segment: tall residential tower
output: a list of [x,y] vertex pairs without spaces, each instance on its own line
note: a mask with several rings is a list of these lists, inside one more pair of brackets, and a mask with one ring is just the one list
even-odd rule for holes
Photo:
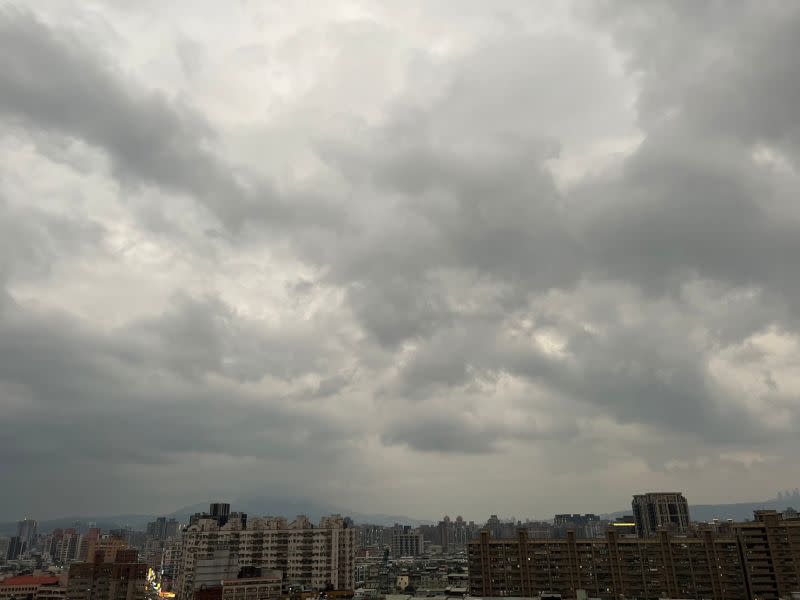
[[644,494],[633,495],[632,506],[637,533],[640,537],[650,537],[656,534],[659,529],[664,529],[674,532],[684,532],[688,530],[690,522],[688,502],[681,492],[652,492]]

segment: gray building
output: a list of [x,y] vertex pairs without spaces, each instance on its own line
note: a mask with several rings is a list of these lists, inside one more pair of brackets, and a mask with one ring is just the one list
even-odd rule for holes
[[392,531],[391,553],[394,558],[405,556],[418,556],[423,553],[424,545],[424,539],[422,531],[418,529],[413,529],[409,526],[395,525]]
[[688,503],[681,492],[651,492],[633,496],[632,504],[633,514],[636,526],[636,530],[639,537],[651,537],[661,528],[674,532],[683,532],[688,530],[690,523]]
[[37,527],[38,525],[36,520],[26,518],[18,522],[17,535],[21,540],[26,549],[30,549],[32,547],[37,531]]

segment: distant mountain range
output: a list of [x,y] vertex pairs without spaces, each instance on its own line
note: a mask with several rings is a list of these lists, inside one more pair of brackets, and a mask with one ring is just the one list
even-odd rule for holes
[[[48,532],[58,528],[68,528],[75,527],[77,522],[84,530],[91,523],[105,531],[125,527],[130,527],[134,529],[142,529],[150,521],[155,518],[151,515],[115,515],[111,516],[75,516],[44,520],[38,521],[38,532]],[[0,535],[10,536],[17,534],[17,521],[10,522],[0,522]]]
[[[298,515],[305,515],[314,521],[325,515],[338,514],[352,518],[354,522],[362,524],[391,525],[398,523],[414,525],[430,524],[432,522],[411,518],[406,516],[379,514],[367,514],[350,511],[318,502],[299,499],[290,499],[271,497],[252,497],[239,499],[231,502],[231,510],[245,513],[251,516],[283,516],[290,519]],[[190,516],[198,512],[206,512],[209,508],[209,503],[200,503],[180,508],[167,516],[186,522]]]
[[[414,525],[432,524],[431,522],[398,515],[366,514],[349,511],[313,501],[272,497],[249,497],[230,502],[232,510],[246,513],[250,516],[274,515],[290,518],[303,514],[314,520],[326,515],[337,514],[348,516],[358,524],[392,525],[396,523]],[[706,522],[713,519],[742,521],[753,518],[753,510],[770,509],[782,511],[789,507],[800,510],[800,493],[788,492],[779,497],[758,502],[690,505],[691,520]],[[56,528],[74,527],[77,521],[84,529],[91,521],[104,530],[129,527],[135,530],[143,530],[147,523],[162,515],[146,514],[126,514],[128,515],[97,516],[85,515],[39,521],[39,531],[46,532]],[[210,503],[200,503],[181,508],[167,515],[184,522],[194,513],[207,511]],[[16,522],[0,523],[0,535],[15,535],[17,526]],[[632,513],[629,509],[605,515],[611,518]]]
[[[693,521],[704,522],[709,522],[716,518],[722,520],[732,519],[736,521],[752,520],[754,510],[771,509],[781,511],[791,507],[800,510],[800,494],[794,493],[787,493],[779,498],[775,498],[758,502],[749,502],[725,504],[704,504],[690,505],[690,516]],[[607,516],[614,518],[624,515],[629,515],[633,512],[630,509],[613,513]]]
[[[338,514],[352,518],[354,522],[362,524],[391,525],[398,523],[413,525],[429,524],[432,522],[399,515],[373,514],[366,514],[349,511],[312,501],[271,497],[251,497],[231,501],[231,510],[246,513],[250,516],[284,516],[290,519],[298,515],[305,515],[314,521],[325,515]],[[209,501],[183,507],[166,515],[144,514],[134,514],[103,516],[88,515],[67,517],[39,521],[39,532],[46,532],[58,528],[74,527],[77,522],[84,528],[90,523],[95,523],[97,527],[106,530],[129,527],[135,530],[143,530],[147,523],[159,516],[166,516],[185,522],[194,513],[209,511]],[[0,535],[16,535],[17,523],[13,522],[0,522]]]

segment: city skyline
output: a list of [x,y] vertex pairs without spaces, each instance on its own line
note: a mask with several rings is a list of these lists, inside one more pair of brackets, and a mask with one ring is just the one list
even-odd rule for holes
[[452,507],[471,519],[497,514],[542,517],[564,512],[625,510],[635,490],[681,490],[692,504],[753,501],[800,481],[800,283],[800,2],[557,2],[442,0],[310,2],[12,2],[0,9],[0,515],[41,519],[84,514],[164,514],[205,499],[284,498],[305,505],[435,520]]
[[[607,600],[622,598],[712,598],[716,600],[783,600],[800,593],[800,518],[798,511],[755,510],[748,520],[701,522],[689,518],[682,492],[649,492],[632,495],[633,516],[605,520],[594,514],[558,514],[550,524],[538,521],[510,522],[493,515],[483,524],[445,517],[434,525],[358,525],[340,515],[284,517],[248,515],[227,503],[214,500],[182,522],[160,516],[139,529],[59,528],[49,532],[38,531],[38,522],[28,519],[17,522],[17,538],[0,538],[0,596],[10,600],[24,595],[31,600],[302,600],[324,599],[383,600],[392,594],[440,600],[465,598],[520,597]],[[797,498],[793,491],[780,497]]]
[[[440,518],[462,519],[480,524],[490,517],[497,516],[501,519],[550,521],[571,514],[587,514],[610,517],[636,513],[629,501],[627,506],[618,506],[616,510],[607,511],[588,505],[577,508],[562,506],[553,514],[538,514],[534,512],[514,514],[507,514],[495,509],[481,515],[471,515],[463,513],[455,506],[432,515],[390,514],[380,512],[364,513],[340,507],[305,504],[286,505],[287,500],[264,499],[234,500],[227,498],[217,498],[215,502],[223,502],[241,512],[255,516],[290,516],[303,515],[317,518],[328,515],[339,515],[352,518],[357,524],[375,524],[385,526],[396,524],[435,524]],[[690,502],[689,507],[698,522],[708,522],[715,518],[723,520],[730,518],[736,521],[747,519],[754,510],[769,509],[779,510],[800,508],[800,488],[787,488],[777,492],[774,497],[749,502],[708,504]],[[107,510],[103,513],[48,516],[40,517],[38,521],[27,516],[18,521],[0,522],[12,528],[22,527],[22,523],[29,521],[34,522],[34,529],[39,521],[60,523],[74,520],[92,528],[94,519],[135,518],[135,523],[119,522],[115,524],[131,526],[135,529],[141,529],[147,519],[166,520],[186,523],[191,515],[204,510],[209,501],[201,501],[172,511],[160,512],[140,511],[126,515]],[[651,491],[644,495],[672,494],[683,495],[683,492]],[[634,504],[638,495],[634,493]]]

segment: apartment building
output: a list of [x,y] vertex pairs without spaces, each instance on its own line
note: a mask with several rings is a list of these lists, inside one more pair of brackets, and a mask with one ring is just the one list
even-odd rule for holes
[[643,538],[621,535],[612,528],[608,530],[604,539],[579,539],[570,530],[566,539],[530,540],[525,530],[521,530],[514,539],[492,539],[488,532],[482,532],[481,538],[468,544],[470,594],[474,596],[516,596],[533,597],[543,592],[556,592],[567,598],[575,598],[578,590],[585,590],[590,596],[604,599],[702,598],[712,600],[778,600],[800,590],[800,521],[787,521],[774,511],[756,514],[757,522],[736,525],[732,536],[716,536],[709,530],[703,530],[694,535],[677,535],[662,529],[653,537]]
[[800,520],[794,519],[788,520],[775,511],[756,511],[754,522],[734,525],[746,568],[747,581],[753,597],[758,599],[789,598],[793,592],[800,592]]
[[79,551],[81,540],[81,536],[75,529],[69,529],[63,530],[58,529],[54,532],[50,546],[52,559],[57,564],[66,565],[78,558]]
[[632,508],[637,532],[640,537],[647,537],[655,535],[659,529],[667,529],[673,532],[684,532],[689,529],[690,521],[688,502],[681,492],[651,492],[644,494],[633,495]]
[[244,566],[281,571],[284,585],[319,591],[327,589],[352,590],[354,586],[355,529],[346,526],[344,519],[338,516],[325,517],[315,526],[305,517],[301,516],[290,522],[283,518],[270,517],[254,518],[247,521],[237,518],[232,514],[222,526],[215,518],[199,518],[184,531],[182,539],[182,555],[177,568],[175,591],[181,600],[189,600],[201,585],[198,574],[205,561],[217,561],[219,581],[236,579]]
[[69,573],[67,599],[72,600],[145,600],[147,596],[146,592],[147,578],[147,564],[136,562],[136,551],[120,550],[116,553],[116,562],[103,562],[102,552],[98,552],[93,562],[81,563],[74,563],[70,566]]
[[424,545],[424,539],[422,531],[413,528],[409,526],[395,525],[392,530],[391,545],[391,553],[393,557],[397,558],[405,556],[418,556],[423,553]]
[[165,541],[161,559],[160,568],[154,570],[161,572],[161,589],[165,592],[172,592],[175,587],[175,581],[183,560],[183,540],[181,536],[177,538]]
[[272,600],[281,596],[282,588],[282,573],[279,571],[262,572],[258,576],[237,578],[238,579],[226,580],[222,581],[222,600]]

